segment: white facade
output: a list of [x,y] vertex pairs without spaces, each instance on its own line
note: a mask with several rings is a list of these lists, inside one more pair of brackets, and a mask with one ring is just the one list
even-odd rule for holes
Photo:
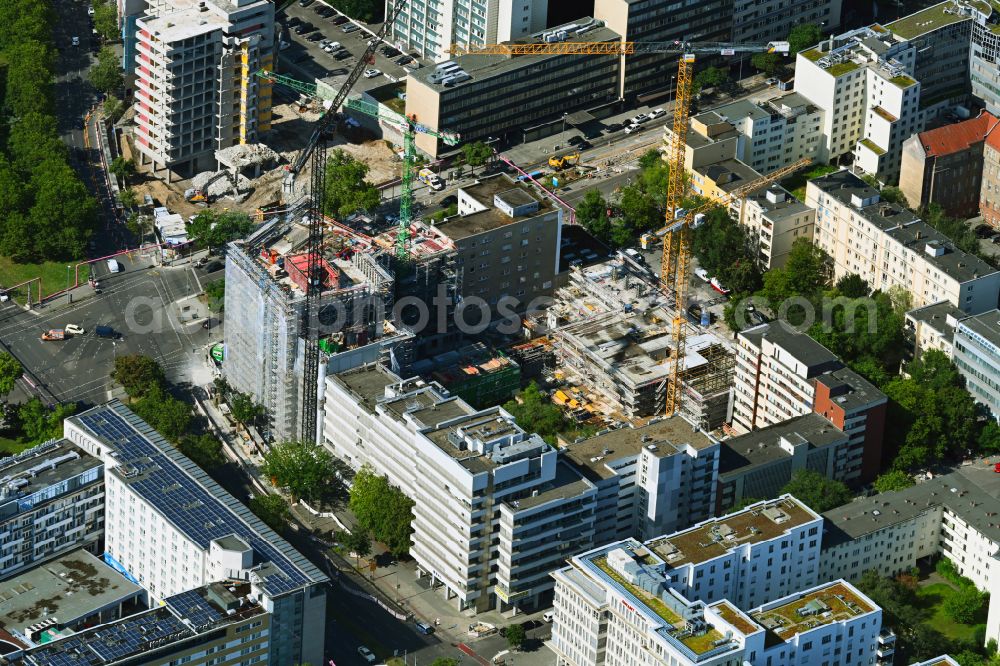
[[356,469],[367,465],[401,489],[415,503],[411,552],[421,574],[445,585],[447,598],[454,598],[458,607],[485,610],[498,605],[504,610],[514,605],[537,607],[541,596],[554,587],[547,574],[568,556],[593,544],[597,488],[566,464],[558,462],[558,453],[536,435],[523,432],[508,413],[499,408],[477,411],[436,384],[426,385],[421,379],[404,380],[374,365],[326,378],[326,403],[340,406],[324,411],[323,444],[335,455]]
[[823,147],[821,130],[823,125],[824,112],[800,94],[794,92],[759,103],[743,100],[715,108],[712,112],[727,120],[741,135],[738,144],[735,157],[761,173],[767,173],[793,163],[804,158],[819,159]]
[[1000,310],[993,309],[972,317],[967,317],[958,323],[955,331],[953,360],[959,372],[965,379],[966,388],[972,395],[976,401],[992,414],[994,419],[1000,420]]
[[256,70],[273,68],[274,42],[274,4],[263,0],[200,1],[192,0],[152,3],[136,21],[135,92],[135,144],[140,154],[140,162],[151,161],[153,169],[164,166],[169,170],[181,169],[187,172],[215,169],[214,151],[238,144],[254,142],[271,127],[271,84],[255,76]]
[[[546,27],[548,0],[500,0],[491,2],[484,0],[411,0],[397,18],[389,37],[401,50],[417,52],[420,56],[440,61],[450,58],[448,50],[452,44],[468,47],[477,47],[524,38]],[[393,11],[394,0],[386,0],[386,17]]]
[[815,243],[833,258],[835,280],[852,273],[860,275],[872,288],[886,291],[897,286],[910,293],[915,308],[946,300],[966,313],[977,314],[997,307],[997,295],[1000,291],[1000,273],[982,260],[958,249],[942,235],[907,210],[881,201],[877,191],[849,172],[841,171],[808,182],[806,193],[806,204],[816,209]]
[[758,258],[763,269],[779,268],[785,265],[794,242],[801,238],[812,240],[816,215],[814,209],[798,201],[785,189],[775,185],[765,191],[745,198],[740,207],[740,223],[748,228],[758,240]]

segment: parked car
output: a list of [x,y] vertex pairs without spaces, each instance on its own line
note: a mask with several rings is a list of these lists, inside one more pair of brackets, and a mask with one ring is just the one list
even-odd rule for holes
[[71,38],[71,42],[72,46],[79,46],[80,44],[80,39],[78,36],[74,36]]
[[727,295],[732,291],[726,287],[715,277],[710,279],[710,284],[713,289],[724,295]]
[[307,7],[312,4],[315,0],[299,0],[299,3],[300,7]]
[[406,65],[413,60],[410,56],[404,54],[395,60],[396,64],[401,65]]
[[618,122],[608,124],[603,131],[607,133],[610,133],[619,131],[625,127],[624,123]]
[[434,628],[430,625],[424,622],[418,621],[414,624],[417,632],[423,635],[429,635],[434,632]]
[[574,135],[568,139],[568,143],[575,146],[584,141],[584,138],[580,135]]
[[323,38],[323,34],[317,31],[306,38],[309,42],[320,42]]
[[370,69],[365,70],[363,74],[365,78],[373,78],[377,77],[381,75],[381,71],[377,69],[373,68],[368,68]]
[[590,142],[585,139],[578,144],[577,145],[577,150],[586,150],[591,148],[594,146]]
[[650,119],[649,115],[644,113],[640,113],[635,116],[630,120],[631,124],[636,125],[641,124],[646,122]]
[[303,22],[296,25],[293,29],[294,34],[302,35],[307,34],[314,31],[315,27],[308,23]]
[[331,19],[333,24],[338,26],[348,22],[349,21],[348,17],[339,14]]
[[314,11],[315,13],[325,18],[331,16],[336,12],[332,8],[323,4],[315,6]]
[[765,83],[769,86],[777,85],[779,81],[778,78],[774,77],[770,77],[766,79]]
[[288,28],[292,28],[304,22],[301,18],[293,16],[288,18],[285,23]]
[[554,617],[554,611],[547,611],[547,612],[543,614],[543,620],[546,622],[550,623],[553,621]]
[[701,280],[706,283],[710,283],[711,279],[712,279],[708,272],[703,268],[698,267],[695,271],[695,275]]
[[651,120],[656,119],[663,116],[667,112],[662,108],[657,108],[649,113],[649,119]]
[[987,238],[991,238],[998,233],[994,228],[987,224],[981,224],[974,228],[975,235],[980,238],[984,239]]
[[88,16],[93,17],[95,13],[94,7],[92,5],[87,7]]
[[638,131],[641,127],[637,124],[631,124],[625,128],[625,133],[627,134],[631,134]]
[[377,662],[377,659],[370,649],[363,645],[357,648],[357,652],[366,663],[373,664]]
[[343,26],[343,32],[347,33],[351,33],[360,30],[359,26],[353,23],[349,23]]

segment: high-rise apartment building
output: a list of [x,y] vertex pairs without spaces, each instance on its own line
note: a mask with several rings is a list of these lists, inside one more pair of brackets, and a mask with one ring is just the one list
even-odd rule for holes
[[85,451],[103,461],[106,467],[105,561],[145,588],[154,603],[169,603],[172,597],[220,581],[241,580],[250,582],[248,594],[270,613],[270,635],[264,660],[271,666],[323,662],[327,577],[167,441],[117,400],[64,420],[64,436]]
[[166,168],[168,181],[173,170],[189,176],[194,172],[217,169],[214,152],[237,144],[254,142],[271,127],[271,84],[255,76],[256,70],[273,68],[274,50],[274,3],[263,0],[158,0],[147,4],[141,14],[123,17],[127,25],[135,24],[135,142],[141,164],[150,161],[152,170]]
[[759,262],[763,269],[783,267],[787,261],[794,242],[800,238],[812,241],[816,216],[815,210],[799,201],[789,192],[778,185],[773,185],[767,189],[748,196],[732,207],[740,210],[740,223],[747,227],[758,241],[757,245]]
[[808,182],[806,193],[806,204],[816,209],[815,243],[833,258],[834,280],[852,273],[860,275],[872,288],[886,291],[895,286],[910,292],[914,308],[946,300],[971,315],[996,308],[1000,286],[1000,272],[978,257],[960,250],[946,237],[908,210],[881,200],[879,192],[847,170],[842,170]]
[[954,353],[953,360],[959,372],[965,379],[966,388],[977,402],[981,404],[991,413],[994,418],[1000,421],[1000,310],[995,309],[973,316],[964,318],[957,322],[953,346]]

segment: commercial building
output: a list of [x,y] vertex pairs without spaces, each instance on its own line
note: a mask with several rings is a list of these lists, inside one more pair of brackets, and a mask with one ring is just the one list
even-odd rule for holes
[[907,329],[913,333],[913,357],[919,356],[924,350],[933,349],[941,351],[951,358],[953,354],[953,347],[955,331],[959,321],[968,315],[949,302],[943,301],[905,312],[905,320]]
[[42,644],[102,622],[110,622],[146,607],[146,592],[87,551],[80,549],[67,553],[0,583],[0,620],[4,630],[27,646]]
[[270,614],[270,632],[263,658],[272,666],[323,661],[327,577],[167,441],[117,400],[64,420],[64,436],[106,465],[105,561],[147,590],[152,603],[168,602],[172,597],[218,581],[238,580],[249,581],[248,595]]
[[878,191],[850,172],[843,170],[811,181],[807,184],[806,203],[817,210],[815,243],[833,259],[834,280],[852,273],[860,275],[872,288],[886,291],[895,286],[910,292],[914,306],[918,307],[946,300],[967,313],[974,314],[996,308],[1000,286],[1000,272],[976,256],[960,250],[943,235],[902,207],[882,201]]
[[797,470],[812,470],[828,478],[854,484],[862,480],[861,459],[852,449],[850,436],[822,415],[812,412],[768,427],[722,441],[720,448],[718,482],[718,505],[715,513],[722,513],[750,498],[777,497]]
[[797,200],[790,192],[778,185],[773,185],[767,189],[748,196],[739,204],[740,215],[739,222],[750,230],[753,237],[757,238],[758,258],[762,269],[780,268],[785,265],[794,242],[801,238],[812,241],[817,211]]
[[[668,663],[680,666],[738,664],[874,664],[882,610],[845,580],[816,585],[821,519],[787,495],[779,500],[762,502],[688,532],[661,537],[644,543],[631,539],[615,542],[571,558],[569,565],[551,574],[557,580],[551,643],[560,666],[600,665],[619,666],[647,663]],[[693,586],[687,576],[693,574],[699,579]]]
[[419,575],[443,586],[446,597],[462,609],[480,611],[540,608],[554,585],[548,574],[568,556],[593,545],[596,487],[571,466],[559,461],[558,453],[535,434],[527,433],[500,407],[478,411],[438,386],[415,378],[404,380],[375,364],[326,377],[326,401],[339,407],[326,412],[323,432],[324,444],[333,454],[356,469],[368,465],[414,501],[410,555],[415,559]]
[[920,83],[912,77],[916,58],[916,48],[909,43],[897,41],[885,28],[875,26],[860,28],[834,37],[798,54],[796,61],[796,91],[824,112],[822,131],[823,145],[818,157],[824,161],[834,161],[853,151],[855,167],[875,176],[882,182],[895,182],[899,176],[902,142],[916,131],[923,129],[923,117],[920,110]]
[[979,212],[983,217],[985,222],[1000,231],[1000,134],[993,132],[987,136],[983,147],[982,180],[979,207]]
[[[465,47],[477,47],[520,39],[546,27],[548,0],[502,0],[498,2],[487,2],[480,0],[450,0],[444,3],[427,0],[412,0],[400,12],[387,39],[402,51],[412,51],[422,57],[440,61],[449,58],[449,48],[453,43]],[[394,0],[385,0],[385,15],[389,16],[394,9]]]
[[[537,138],[561,131],[563,114],[572,111],[592,109],[619,99],[619,62],[612,56],[526,55],[522,56],[462,55],[450,60],[457,68],[447,75],[432,66],[407,75],[405,114],[427,126],[459,133],[463,141],[484,140],[493,137],[518,142]],[[558,37],[560,29],[570,31],[561,38],[594,42],[614,42],[620,40],[620,35],[590,18],[584,18],[571,25],[551,29]],[[435,137],[420,133],[416,139],[417,147],[435,158],[443,147]],[[541,32],[531,35],[531,41],[542,43],[546,41]]]
[[948,216],[965,218],[972,217],[978,213],[982,184],[984,142],[997,126],[1000,121],[989,113],[983,112],[975,118],[915,134],[904,141],[899,186],[911,208],[917,209],[933,203],[941,207]]
[[571,444],[563,449],[564,457],[598,488],[594,543],[604,543],[630,537],[645,539],[686,528],[712,516],[714,512],[720,448],[719,441],[679,417],[672,417],[640,427],[611,430]]
[[[858,580],[865,571],[874,570],[885,576],[891,576],[908,570],[927,558],[941,556],[951,561],[960,574],[972,580],[978,588],[993,595],[997,593],[999,564],[995,556],[1000,546],[1000,481],[991,466],[966,466],[902,490],[860,499],[824,513],[824,531],[820,578],[842,577],[852,581]],[[986,641],[1000,636],[1000,605],[991,601],[986,624]]]
[[104,534],[104,465],[101,460],[85,453],[65,440],[46,443],[0,461],[0,579],[8,578],[26,569],[81,547],[97,552]]
[[271,125],[271,84],[254,75],[260,69],[272,69],[274,54],[274,4],[265,0],[174,0],[170,2],[151,2],[135,20],[135,141],[140,165],[148,161],[153,171],[165,167],[168,181],[173,170],[189,176],[198,171],[217,169],[213,152],[233,145],[257,141]]
[[1000,310],[995,309],[980,314],[964,318],[958,322],[955,331],[953,360],[959,372],[965,379],[965,388],[970,392],[977,402],[983,406],[1000,422]]
[[969,2],[972,16],[971,49],[969,61],[972,94],[985,105],[987,111],[1000,117],[1000,70],[996,63],[997,54],[1000,49],[1000,35],[995,30],[998,11],[990,2]]
[[740,434],[784,423],[796,417],[813,412],[822,416],[849,437],[841,459],[836,462],[844,479],[872,480],[879,470],[887,401],[885,394],[859,375],[845,366],[835,355],[807,335],[797,331],[784,321],[778,320],[740,331],[739,335],[734,387],[732,430]]
[[[227,249],[225,304],[228,318],[223,373],[234,390],[249,394],[264,408],[267,421],[264,433],[278,442],[300,438],[304,405],[304,356],[303,321],[307,227],[296,222],[275,219],[267,223],[247,239],[231,242]],[[330,240],[322,260],[326,276],[320,302],[322,314],[318,313],[322,354],[321,375],[331,363],[336,367],[374,361],[392,347],[401,347],[399,358],[404,361],[407,336],[384,321],[392,307],[394,282],[391,274],[380,265],[378,252],[355,252],[345,259],[335,240]]]
[[[115,621],[105,622],[82,630],[78,633],[67,632],[37,646],[10,652],[0,658],[2,666],[68,666],[84,663],[90,666],[121,666],[140,663],[146,666],[170,666],[178,664],[209,666],[222,663],[243,666],[268,663],[269,643],[281,639],[264,604],[253,598],[250,584],[242,582],[215,583],[166,598],[161,606]],[[270,664],[300,663],[296,661],[274,662]]]

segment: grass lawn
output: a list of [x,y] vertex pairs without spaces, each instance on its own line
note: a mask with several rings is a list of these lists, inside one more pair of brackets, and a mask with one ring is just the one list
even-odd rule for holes
[[781,185],[788,190],[801,202],[805,201],[806,184],[810,180],[821,177],[830,173],[837,171],[838,167],[826,164],[820,164],[813,167],[807,171],[800,171],[782,181]]
[[925,623],[936,629],[949,638],[956,640],[973,640],[978,624],[985,624],[989,605],[985,603],[977,617],[978,623],[969,625],[958,623],[951,619],[944,610],[944,601],[953,593],[955,588],[946,583],[935,583],[919,587],[917,595],[921,608],[928,611],[930,615]]
[[[67,285],[67,266],[75,266],[79,261],[55,262],[45,262],[41,264],[18,264],[8,258],[0,256],[0,275],[2,279],[0,287],[7,287],[40,276],[42,280],[42,289],[43,297],[52,293],[65,289]],[[85,282],[89,275],[89,266],[81,266],[80,271],[80,281]],[[26,293],[25,288],[20,288],[14,299],[22,303],[26,300]],[[32,300],[37,299],[37,288],[32,285]],[[73,272],[72,267],[69,272],[70,281],[72,287]]]
[[0,455],[15,455],[31,447],[31,444],[23,444],[11,439],[0,436]]

